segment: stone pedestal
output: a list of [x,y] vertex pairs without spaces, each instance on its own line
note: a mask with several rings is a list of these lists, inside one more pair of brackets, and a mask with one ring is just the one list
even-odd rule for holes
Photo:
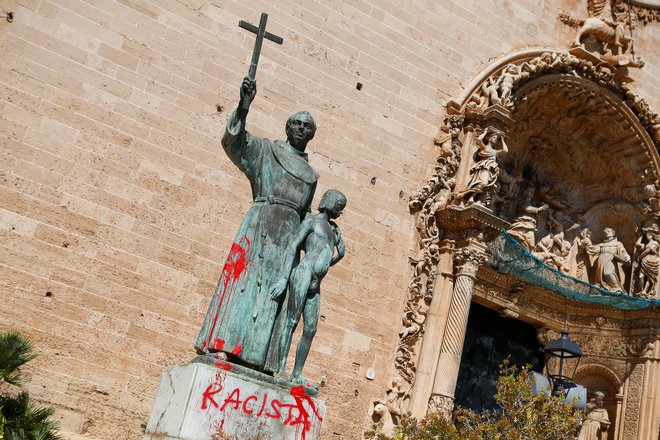
[[221,362],[216,365],[194,363],[169,367],[164,371],[143,440],[170,440],[250,439],[257,438],[265,440],[287,439],[314,440],[319,438],[325,407],[325,403],[308,395],[302,387],[283,387],[281,381],[272,380],[266,376],[257,379],[258,373],[247,375],[238,373],[232,364]]

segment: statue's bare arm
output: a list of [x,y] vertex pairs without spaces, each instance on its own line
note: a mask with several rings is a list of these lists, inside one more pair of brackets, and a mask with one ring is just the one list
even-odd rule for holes
[[313,217],[308,217],[301,224],[294,238],[289,244],[286,249],[278,280],[273,285],[270,290],[271,299],[278,300],[283,294],[286,288],[295,258],[306,239],[312,230],[314,221]]

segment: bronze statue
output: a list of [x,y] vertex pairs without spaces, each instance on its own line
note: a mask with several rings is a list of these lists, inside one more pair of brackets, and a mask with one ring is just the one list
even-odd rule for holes
[[302,220],[310,209],[319,176],[308,163],[305,147],[315,134],[316,124],[308,112],[293,114],[286,122],[287,141],[272,141],[254,136],[246,130],[246,119],[250,105],[256,94],[256,81],[249,75],[241,84],[239,105],[229,118],[222,141],[223,148],[231,160],[247,177],[251,185],[253,202],[237,233],[195,345],[198,354],[216,353],[254,369],[263,370],[272,330],[283,300],[272,301],[269,294],[279,272],[280,264],[288,244],[293,240]]

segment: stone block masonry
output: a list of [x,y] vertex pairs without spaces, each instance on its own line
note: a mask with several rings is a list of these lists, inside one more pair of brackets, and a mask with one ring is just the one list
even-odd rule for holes
[[[410,2],[355,0],[338,1],[96,0],[6,0],[0,3],[0,254],[0,326],[27,333],[40,356],[27,367],[28,388],[35,398],[62,411],[65,429],[102,439],[140,439],[164,367],[189,361],[194,354],[192,346],[236,230],[250,204],[250,187],[222,152],[219,141],[227,117],[238,98],[238,88],[248,68],[254,38],[238,28],[238,20],[257,22],[261,11],[269,13],[269,30],[285,39],[284,46],[268,45],[263,49],[257,76],[258,94],[248,120],[249,129],[261,137],[283,138],[285,117],[304,108],[314,115],[320,129],[308,147],[311,165],[321,173],[318,196],[333,186],[343,191],[352,203],[341,220],[348,253],[327,279],[322,296],[321,322],[305,371],[328,405],[321,438],[357,438],[369,422],[366,414],[373,397],[380,396],[388,385],[409,271],[405,257],[414,249],[414,224],[407,210],[407,196],[426,181],[437,152],[432,140],[444,118],[444,105],[495,57],[529,47],[567,48],[574,33],[556,19],[559,9],[584,8],[583,3],[570,0],[540,3],[535,0]],[[635,47],[647,59],[647,67],[633,74],[640,94],[660,109],[657,80],[659,60],[657,26],[640,29]],[[369,368],[376,372],[373,381],[364,376]]]

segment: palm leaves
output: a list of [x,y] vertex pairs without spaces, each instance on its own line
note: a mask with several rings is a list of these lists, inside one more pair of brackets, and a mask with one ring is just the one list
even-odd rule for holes
[[[41,407],[31,403],[27,392],[23,391],[18,394],[10,393],[0,394],[0,440],[61,440],[57,433],[59,426],[57,422],[50,420],[55,410],[50,407]],[[19,368],[36,357],[31,343],[28,338],[18,333],[12,332],[0,331],[0,385],[4,382],[18,387],[21,382],[21,376]]]
[[0,331],[0,380],[13,385],[20,385],[21,381],[21,377],[18,368],[36,357],[33,352],[33,348],[29,339],[20,333]]
[[4,428],[4,440],[56,440],[61,438],[55,433],[59,427],[58,423],[48,419],[54,414],[54,409],[50,407],[40,407],[31,403],[27,392],[23,392],[16,396],[0,396],[0,405],[1,411],[6,420]]

